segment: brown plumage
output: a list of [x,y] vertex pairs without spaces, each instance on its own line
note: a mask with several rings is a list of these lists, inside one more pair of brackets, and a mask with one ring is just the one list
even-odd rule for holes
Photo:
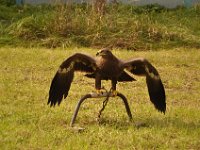
[[117,82],[130,81],[134,81],[135,79],[125,72],[127,71],[135,75],[145,76],[149,94],[151,102],[154,104],[155,108],[164,113],[166,112],[165,92],[163,84],[157,71],[146,59],[142,58],[138,58],[127,61],[123,61],[114,56],[109,49],[105,49],[98,51],[95,58],[84,54],[78,53],[74,54],[63,62],[60,66],[57,72],[52,81],[49,93],[48,105],[49,103],[51,107],[61,103],[62,99],[67,97],[73,78],[75,71],[79,71],[86,72],[86,76],[90,78],[95,78],[95,88],[100,91],[101,87],[101,80],[111,80],[112,85],[110,89],[114,92],[116,90],[116,86]]

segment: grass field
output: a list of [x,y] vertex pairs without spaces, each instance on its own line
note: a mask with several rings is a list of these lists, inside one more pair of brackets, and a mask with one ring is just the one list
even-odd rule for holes
[[[107,106],[102,115],[100,125],[96,120],[98,113],[102,106],[103,99],[90,99],[83,104],[79,112],[75,125],[78,127],[84,127],[85,131],[79,132],[69,126],[74,109],[79,98],[86,93],[93,90],[94,80],[84,78],[81,73],[77,73],[73,83],[67,100],[62,103],[60,107],[51,108],[47,106],[48,92],[51,81],[58,67],[63,60],[73,53],[80,51],[94,55],[97,50],[85,49],[75,49],[59,50],[39,49],[11,48],[0,48],[0,117],[1,121],[0,126],[0,149],[73,149],[101,149],[180,149],[200,149],[200,65],[200,54],[199,49],[178,49],[154,51],[143,52],[125,51],[114,50],[114,54],[124,59],[141,56],[147,58],[158,70],[164,83],[166,89],[167,101],[167,111],[165,115],[157,112],[149,100],[146,86],[144,78],[136,77],[138,81],[133,83],[118,83],[118,90],[127,96],[133,116],[133,122],[129,122],[123,103],[117,98],[111,98]],[[104,82],[105,87],[109,88],[110,82]]]

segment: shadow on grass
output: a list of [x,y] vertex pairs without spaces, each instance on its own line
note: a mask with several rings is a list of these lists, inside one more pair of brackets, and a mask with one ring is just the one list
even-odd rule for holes
[[[183,119],[181,118],[171,117],[161,118],[163,119],[156,117],[144,118],[140,119],[136,118],[131,121],[130,121],[126,118],[107,118],[103,118],[103,117],[98,121],[93,118],[88,120],[89,119],[79,118],[76,122],[86,128],[90,126],[96,125],[108,127],[111,127],[115,129],[121,130],[125,130],[131,127],[133,127],[137,129],[148,128],[168,128],[173,127],[171,128],[190,129],[195,129],[200,128],[200,124],[199,122],[194,120],[194,121],[187,122]],[[75,124],[76,126],[76,123]]]
[[184,118],[172,117],[167,117],[163,119],[162,119],[155,117],[153,118],[149,118],[146,120],[146,124],[149,124],[149,126],[154,127],[164,128],[171,127],[180,128],[184,128],[193,129],[200,128],[200,124],[199,121],[195,120],[195,119],[192,121],[183,121],[185,120]]

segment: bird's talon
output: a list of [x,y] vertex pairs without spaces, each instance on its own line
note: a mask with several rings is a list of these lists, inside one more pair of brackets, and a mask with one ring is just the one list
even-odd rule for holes
[[118,92],[115,90],[111,90],[111,94],[114,96],[117,96]]
[[96,90],[96,93],[99,95],[104,95],[102,94],[106,91],[102,89],[99,90]]

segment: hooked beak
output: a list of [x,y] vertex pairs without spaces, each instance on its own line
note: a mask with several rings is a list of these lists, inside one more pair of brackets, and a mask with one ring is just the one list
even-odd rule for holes
[[102,56],[107,55],[103,52],[101,51],[103,50],[99,50],[96,54],[96,56]]
[[99,56],[99,52],[98,53],[97,51],[96,56]]
[[101,50],[99,50],[96,54],[96,56],[100,56]]

